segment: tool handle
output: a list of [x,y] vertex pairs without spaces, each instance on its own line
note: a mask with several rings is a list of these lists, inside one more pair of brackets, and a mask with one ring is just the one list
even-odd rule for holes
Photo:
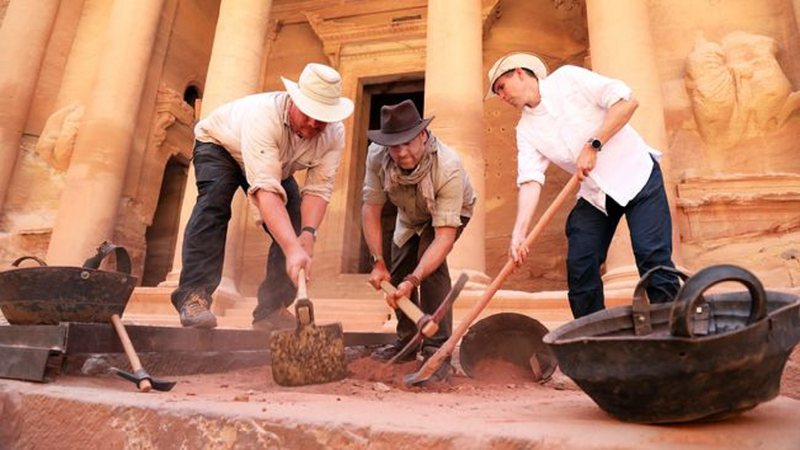
[[[397,299],[397,304],[400,310],[410,318],[418,327],[425,315],[416,304],[414,304],[407,296],[402,296]],[[433,336],[438,330],[438,324],[430,319],[429,321],[422,326],[422,333],[427,337]],[[381,287],[384,292],[388,294],[394,294],[397,290],[392,284],[385,280],[381,282]]]
[[[447,357],[451,355],[456,345],[466,332],[473,322],[488,304],[500,287],[513,272],[517,268],[513,260],[510,256],[504,266],[469,313],[463,318],[448,340],[425,363],[415,374],[411,374],[413,379],[411,384],[428,380]],[[576,173],[562,189],[541,217],[524,241],[523,246],[529,246],[536,241],[553,218],[557,211],[566,200],[578,187],[580,183]]]
[[[132,371],[134,373],[142,368],[141,363],[130,339],[118,314],[112,314],[111,319],[112,323],[119,337],[125,352],[131,365]],[[144,392],[149,392],[152,387],[149,379],[143,379],[138,384],[139,389]]]
[[306,278],[305,273],[305,269],[301,268],[298,273],[298,283],[297,288],[298,286],[297,292],[296,299],[308,299]]

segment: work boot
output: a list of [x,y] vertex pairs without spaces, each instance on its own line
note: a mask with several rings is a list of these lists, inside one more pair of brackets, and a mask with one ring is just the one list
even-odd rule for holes
[[[371,353],[371,358],[381,361],[386,362],[390,361],[394,357],[403,349],[406,344],[399,340],[394,343],[386,345],[377,349]],[[396,361],[397,364],[416,360],[417,348],[409,351],[410,352]]]
[[[449,356],[441,363],[440,367],[431,376],[429,380],[434,381],[446,381],[454,371],[454,369],[451,364],[451,356]],[[424,345],[420,351],[420,355],[423,366],[439,349],[439,347],[428,345]]]
[[205,328],[214,328],[218,325],[215,315],[209,310],[210,300],[201,295],[193,292],[186,299],[180,309],[180,319],[182,327]]
[[266,316],[264,319],[256,320],[252,323],[252,328],[256,330],[271,332],[280,330],[293,329],[296,327],[297,323],[295,316],[285,308],[281,308]]

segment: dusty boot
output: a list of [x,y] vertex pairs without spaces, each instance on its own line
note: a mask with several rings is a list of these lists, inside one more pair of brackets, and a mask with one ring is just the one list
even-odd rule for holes
[[293,329],[298,325],[294,315],[284,308],[281,308],[273,312],[263,319],[257,320],[252,323],[252,328],[256,330],[271,332],[280,330]]
[[217,320],[214,314],[209,310],[210,300],[200,294],[193,292],[187,298],[180,309],[180,319],[182,327],[205,328],[215,328],[217,325]]
[[[454,371],[454,369],[450,362],[452,357],[447,357],[441,364],[439,368],[431,375],[430,380],[433,381],[446,381]],[[425,345],[420,352],[421,359],[423,364],[439,350],[439,347]]]
[[[403,349],[406,344],[399,340],[394,343],[386,345],[377,349],[371,353],[371,358],[385,362],[389,361]],[[415,360],[418,349],[415,349],[394,362],[398,364]]]

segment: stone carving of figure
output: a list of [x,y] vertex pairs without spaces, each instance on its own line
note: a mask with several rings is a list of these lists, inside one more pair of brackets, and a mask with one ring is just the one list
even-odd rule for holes
[[792,91],[791,85],[776,59],[778,48],[775,40],[769,37],[736,31],[727,35],[718,44],[699,36],[692,51],[687,57],[686,84],[699,132],[706,143],[727,148],[745,139],[752,138],[777,129],[782,126],[791,114],[800,107],[800,93]]
[[78,130],[85,108],[76,102],[54,112],[47,120],[35,147],[36,153],[45,161],[60,171],[65,171],[69,166]]

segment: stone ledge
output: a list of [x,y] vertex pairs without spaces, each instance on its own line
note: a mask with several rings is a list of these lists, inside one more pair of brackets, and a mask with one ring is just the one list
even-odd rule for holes
[[314,387],[287,389],[269,393],[254,391],[238,397],[225,393],[227,385],[219,386],[215,395],[198,393],[198,384],[204,383],[201,375],[179,385],[171,393],[143,394],[127,391],[124,384],[109,385],[110,380],[69,380],[65,383],[46,385],[0,380],[0,408],[4,418],[0,426],[0,440],[18,448],[298,448],[394,449],[415,448],[444,449],[571,448],[596,449],[683,448],[697,446],[707,449],[749,448],[794,449],[800,439],[796,418],[800,412],[800,401],[781,397],[733,419],[715,423],[674,426],[648,426],[618,422],[603,413],[582,392],[548,390],[537,385],[497,386],[488,391],[453,393],[409,392],[394,390],[351,395],[315,393]]

